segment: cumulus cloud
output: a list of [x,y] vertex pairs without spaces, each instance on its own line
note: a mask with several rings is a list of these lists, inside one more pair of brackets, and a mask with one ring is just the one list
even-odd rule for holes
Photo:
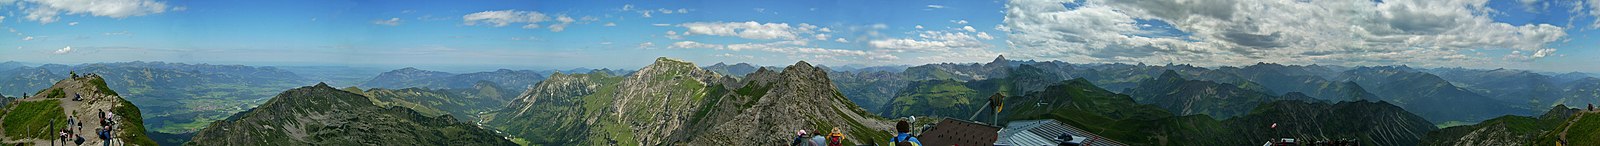
[[653,49],[656,45],[652,42],[645,42],[638,45],[637,49]]
[[57,50],[51,53],[55,54],[65,54],[70,53],[74,50],[73,49],[71,46],[68,46]]
[[884,49],[895,52],[919,51],[922,52],[947,52],[958,49],[965,50],[974,50],[988,47],[989,45],[979,41],[977,37],[964,32],[928,31],[923,31],[914,38],[901,38],[874,40],[867,42],[871,48]]
[[946,7],[942,5],[941,5],[928,5],[925,7],[932,9],[941,9]]
[[737,51],[756,51],[776,53],[792,56],[800,56],[819,59],[839,59],[836,57],[849,57],[874,60],[882,60],[899,59],[895,56],[884,52],[841,49],[833,49],[807,46],[807,41],[782,41],[763,43],[714,44],[691,41],[680,41],[673,44],[667,48],[678,49],[707,49]]
[[474,13],[463,16],[464,25],[476,25],[480,23],[485,23],[495,27],[501,27],[516,23],[538,23],[550,20],[549,16],[539,12],[531,11],[503,10],[499,10],[497,11],[487,11]]
[[641,17],[646,18],[650,18],[655,16],[651,14],[682,14],[689,13],[692,9],[680,8],[676,9],[664,8],[657,8],[653,10],[648,8],[639,8],[631,4],[626,4],[621,8],[617,10],[624,12],[630,12],[639,13]]
[[[1497,22],[1490,18],[1493,10],[1487,8],[1485,1],[1463,0],[1388,0],[1379,2],[1364,0],[1290,1],[1141,1],[1089,0],[1076,2],[1068,0],[1015,0],[1006,3],[1004,24],[995,28],[1009,33],[1007,42],[1016,56],[1027,58],[1058,59],[1075,62],[1180,62],[1201,65],[1234,65],[1263,62],[1342,64],[1359,65],[1383,64],[1446,65],[1454,66],[1469,65],[1493,58],[1466,55],[1465,50],[1506,50],[1535,53],[1523,56],[1549,56],[1555,51],[1545,45],[1568,36],[1564,28],[1548,24],[1533,24],[1515,25]],[[1149,23],[1166,23],[1171,29],[1152,29]],[[1069,8],[1063,3],[1077,3]],[[1548,49],[1543,55],[1536,52]]]
[[70,26],[74,26],[78,24],[78,22],[69,22],[68,25]]
[[380,25],[396,26],[401,24],[401,19],[397,18],[391,18],[389,19],[381,19],[372,21],[372,23]]
[[745,22],[693,22],[676,25],[687,29],[681,34],[685,36],[694,35],[730,36],[748,39],[758,39],[762,40],[777,39],[786,39],[790,40],[799,39],[804,39],[802,35],[814,33],[820,27],[804,23],[792,26],[787,23],[763,23],[751,21]]
[[501,27],[516,24],[524,25],[520,28],[529,29],[547,28],[553,32],[561,32],[574,23],[587,24],[594,21],[598,21],[598,18],[587,16],[577,19],[564,15],[558,15],[553,18],[549,15],[540,12],[532,11],[504,10],[497,10],[495,11],[486,11],[474,13],[462,16],[464,25],[474,26],[480,24],[486,24],[493,27]]
[[31,36],[27,36],[22,39],[24,41],[29,41],[34,39],[35,38]]
[[166,3],[152,0],[23,0],[16,4],[24,5],[25,19],[34,21],[44,24],[52,23],[59,20],[59,15],[84,15],[117,18],[124,18],[132,16],[140,16],[165,12],[169,9]]

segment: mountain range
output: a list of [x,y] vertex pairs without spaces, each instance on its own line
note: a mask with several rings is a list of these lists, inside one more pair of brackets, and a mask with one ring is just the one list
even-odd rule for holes
[[195,134],[192,140],[183,145],[375,145],[398,144],[434,145],[515,145],[511,142],[491,132],[472,125],[460,122],[448,115],[430,116],[402,106],[381,106],[373,102],[373,98],[337,89],[320,83],[316,85],[303,87],[285,91],[267,102],[250,110],[231,116],[225,120],[215,122]]
[[[884,144],[893,118],[910,117],[958,118],[988,123],[985,119],[1021,120],[1054,119],[1124,143],[1139,145],[1253,145],[1278,136],[1298,137],[1305,141],[1353,140],[1368,145],[1542,145],[1557,141],[1590,142],[1584,130],[1596,127],[1582,118],[1586,112],[1560,109],[1600,101],[1600,80],[1587,73],[1541,73],[1521,70],[1444,68],[1418,69],[1402,66],[1285,65],[1266,63],[1237,67],[1200,67],[1182,64],[1076,64],[1058,61],[1018,61],[999,57],[987,63],[944,63],[913,66],[827,67],[802,61],[783,67],[720,63],[706,66],[664,57],[637,70],[584,69],[535,71],[502,69],[494,71],[459,74],[406,67],[376,74],[368,79],[355,74],[301,75],[298,70],[319,74],[342,69],[261,67],[153,62],[100,63],[76,65],[0,63],[0,92],[24,92],[34,96],[54,96],[51,82],[83,72],[104,75],[101,92],[118,88],[131,104],[145,109],[133,111],[150,117],[138,121],[158,144],[227,145],[295,144],[304,145],[376,144],[395,140],[421,144],[460,143],[488,145],[785,145],[795,130],[828,131],[837,127],[847,135],[846,144]],[[994,115],[987,105],[991,95],[1004,96],[1005,111]],[[39,109],[33,98],[21,98],[0,107]],[[324,83],[296,88],[314,81],[331,79],[359,85],[336,89]],[[284,143],[257,143],[262,140]]]
[[654,63],[626,76],[614,76],[605,72],[593,72],[586,74],[556,74],[523,94],[508,107],[487,117],[488,125],[534,144],[565,145],[772,145],[787,144],[795,130],[819,131],[838,128],[853,136],[845,142],[852,144],[869,144],[888,137],[886,120],[868,113],[839,93],[831,83],[826,72],[805,62],[799,62],[778,71],[760,68],[739,78],[700,68],[691,63],[659,57]]

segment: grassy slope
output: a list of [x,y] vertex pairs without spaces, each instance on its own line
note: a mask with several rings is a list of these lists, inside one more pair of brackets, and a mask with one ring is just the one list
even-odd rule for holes
[[9,111],[4,118],[4,123],[0,123],[5,129],[5,135],[12,139],[35,138],[54,138],[56,130],[48,129],[51,127],[61,128],[66,126],[65,121],[60,121],[66,118],[58,100],[44,100],[40,101],[19,102],[11,106]]

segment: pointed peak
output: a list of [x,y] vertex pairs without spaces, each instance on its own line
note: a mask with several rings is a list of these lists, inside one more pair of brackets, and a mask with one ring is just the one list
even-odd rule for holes
[[1173,70],[1166,70],[1157,78],[1170,79],[1182,79],[1182,76],[1175,71]]
[[332,87],[323,82],[319,82],[319,83],[313,86],[313,87],[318,88],[332,88]]
[[1009,63],[1010,60],[1008,60],[1002,55],[998,55],[994,60],[989,63],[992,64],[1004,64]]

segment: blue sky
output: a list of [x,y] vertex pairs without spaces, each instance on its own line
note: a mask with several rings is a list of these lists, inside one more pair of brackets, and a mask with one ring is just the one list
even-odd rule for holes
[[1600,72],[1600,51],[1595,51],[1594,3],[1586,1],[1364,1],[1222,1],[1200,4],[1172,1],[1061,1],[1039,0],[1007,1],[767,1],[763,0],[697,1],[397,1],[83,0],[0,0],[0,28],[16,31],[0,37],[0,60],[46,63],[73,63],[143,61],[262,65],[479,66],[513,68],[637,68],[658,57],[674,57],[707,65],[717,62],[743,62],[781,66],[802,60],[826,65],[880,65],[986,61],[1001,53],[1012,59],[1059,60],[1077,63],[1105,62],[1182,63],[1201,65],[1245,65],[1256,62],[1276,62],[1294,64],[1388,65],[1434,66]]

